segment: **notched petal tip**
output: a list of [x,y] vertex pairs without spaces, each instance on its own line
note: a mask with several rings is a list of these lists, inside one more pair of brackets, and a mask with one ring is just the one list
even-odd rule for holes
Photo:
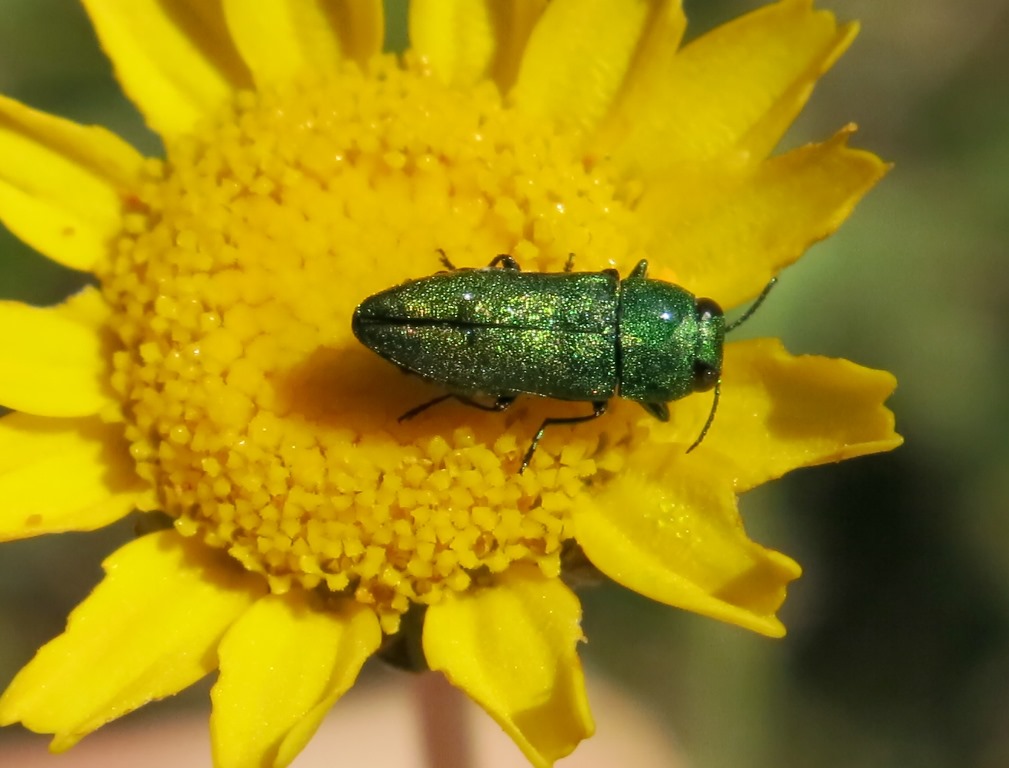
[[805,146],[810,148],[817,147],[825,149],[838,149],[843,150],[858,158],[868,166],[872,167],[878,175],[873,181],[877,181],[894,167],[895,163],[882,160],[879,156],[868,150],[864,150],[850,146],[850,140],[859,130],[858,124],[854,122],[849,122],[837,130],[833,136],[821,143],[810,143]]
[[629,458],[625,470],[609,482],[602,493],[581,505],[574,513],[575,537],[592,563],[614,581],[655,600],[747,628],[772,637],[784,635],[784,628],[774,615],[785,599],[787,585],[801,574],[800,567],[788,557],[751,541],[746,535],[739,518],[731,479],[720,474],[718,468],[684,456],[680,445],[659,451],[652,445]]
[[856,126],[850,124],[826,141],[806,145],[769,159],[753,170],[711,167],[695,177],[674,176],[650,186],[637,210],[641,227],[653,230],[650,237],[659,253],[666,249],[669,262],[677,265],[677,280],[698,294],[716,297],[723,306],[732,307],[757,294],[770,278],[795,261],[814,243],[829,236],[845,221],[859,201],[889,171],[889,165],[871,152],[847,146]]
[[717,452],[734,465],[733,480],[739,490],[751,488],[800,467],[818,465],[894,449],[904,441],[895,431],[895,414],[884,404],[896,388],[896,379],[890,372],[866,368],[850,361],[810,355],[791,356],[778,339],[757,339],[726,345],[722,397],[719,409],[719,429],[713,430],[699,450]]
[[767,386],[774,394],[774,404],[769,421],[772,430],[781,436],[812,435],[831,436],[836,444],[836,449],[823,455],[817,463],[829,462],[873,452],[880,445],[895,447],[903,441],[895,432],[895,415],[884,404],[897,387],[896,377],[888,371],[871,369],[846,360],[811,355],[791,356],[780,343],[772,347],[766,366],[762,368]]
[[786,633],[785,625],[774,615],[784,602],[787,594],[787,585],[801,577],[802,570],[798,563],[778,551],[761,548],[759,558],[755,560],[751,569],[713,592],[713,597],[730,605],[745,606],[751,615],[750,622],[746,627],[761,634],[775,638],[783,637]]

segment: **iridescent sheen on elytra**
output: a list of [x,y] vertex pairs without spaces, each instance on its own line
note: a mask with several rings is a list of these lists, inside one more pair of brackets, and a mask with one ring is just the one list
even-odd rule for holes
[[511,398],[522,393],[563,400],[603,402],[617,395],[638,402],[659,419],[668,419],[666,403],[713,387],[720,376],[725,325],[721,309],[709,299],[698,299],[679,286],[646,277],[647,261],[641,261],[624,281],[616,271],[551,273],[521,272],[512,260],[500,257],[504,268],[457,269],[410,281],[366,298],[355,311],[351,327],[358,339],[380,356],[465,398]]

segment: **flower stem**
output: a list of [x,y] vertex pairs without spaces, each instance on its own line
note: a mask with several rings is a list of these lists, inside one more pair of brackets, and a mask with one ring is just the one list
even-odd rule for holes
[[428,672],[419,674],[415,686],[415,699],[422,729],[427,768],[470,768],[474,765],[464,699],[461,693],[450,685],[441,674]]

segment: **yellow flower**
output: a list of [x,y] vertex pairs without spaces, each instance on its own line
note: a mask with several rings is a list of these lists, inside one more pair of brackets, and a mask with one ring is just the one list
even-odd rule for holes
[[670,423],[659,423],[634,403],[617,402],[604,419],[548,433],[525,475],[516,466],[543,415],[584,413],[586,407],[528,398],[502,416],[446,404],[402,425],[396,416],[440,390],[399,372],[355,342],[349,324],[354,305],[376,290],[439,270],[437,248],[459,265],[484,266],[496,253],[511,253],[527,270],[558,270],[572,253],[580,270],[628,269],[645,256],[652,274],[733,307],[755,295],[767,280],[836,228],[886,168],[876,156],[846,147],[851,127],[826,142],[768,156],[820,77],[857,32],[803,0],[781,0],[680,47],[686,20],[676,0],[525,0],[513,3],[414,0],[409,18],[413,49],[400,60],[381,53],[381,3],[329,4],[300,0],[83,0],[124,88],[165,143],[164,160],[146,159],[115,136],[0,99],[0,218],[20,238],[60,264],[93,273],[99,283],[53,308],[0,304],[0,403],[16,411],[0,421],[0,538],[104,527],[135,509],[166,512],[174,525],[135,539],[107,558],[105,579],[71,615],[65,632],[41,649],[0,698],[0,721],[52,734],[59,751],[110,720],[220,670],[213,692],[212,741],[217,766],[286,765],[372,654],[422,625],[423,656],[492,715],[536,766],[550,765],[593,731],[576,648],[583,635],[568,569],[586,564],[648,597],[777,637],[785,632],[775,614],[799,568],[791,559],[747,540],[736,509],[737,494],[797,468],[890,449],[901,443],[884,403],[894,378],[845,361],[787,354],[776,340],[727,344],[720,408],[706,441],[687,456],[711,403],[700,395],[673,403]]

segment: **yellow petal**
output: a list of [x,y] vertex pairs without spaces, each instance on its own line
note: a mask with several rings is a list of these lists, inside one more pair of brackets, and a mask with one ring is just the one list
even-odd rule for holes
[[364,662],[376,651],[382,638],[376,615],[369,607],[348,603],[339,611],[323,605],[300,589],[281,596],[271,595],[262,598],[229,629],[219,647],[220,676],[212,691],[213,709],[211,728],[215,767],[220,768],[254,766],[286,766],[302,750],[333,703],[353,685]]
[[752,171],[710,169],[698,177],[681,176],[649,187],[638,209],[643,228],[650,229],[651,252],[656,255],[652,267],[668,267],[675,271],[667,275],[696,294],[714,298],[724,307],[731,307],[757,294],[770,278],[798,259],[811,244],[833,233],[850,214],[861,197],[886,173],[888,166],[872,153],[849,148],[846,143],[854,127],[847,127],[827,142],[806,146],[769,160]]
[[432,69],[441,81],[451,85],[468,85],[485,76],[494,53],[495,40],[492,29],[491,8],[488,3],[469,0],[415,0],[410,5],[409,34],[411,46]]
[[593,129],[608,111],[622,84],[636,51],[639,40],[660,0],[554,0],[548,6],[531,35],[511,97],[516,106],[527,114],[586,131]]
[[[102,346],[102,333],[85,315],[100,305],[100,298],[95,289],[89,287],[60,307],[40,308],[13,301],[0,301],[0,332],[5,340],[0,347],[0,404],[12,409],[42,416],[63,417],[94,415],[110,400],[105,390],[106,362]],[[91,309],[83,310],[81,304],[91,305]]]
[[[889,372],[865,368],[849,361],[809,355],[791,356],[777,339],[758,339],[726,345],[723,369],[722,394],[714,424],[704,441],[690,456],[720,454],[731,467],[723,470],[740,492],[776,478],[795,468],[834,462],[868,454],[892,450],[904,441],[894,430],[894,414],[883,404],[896,387],[896,380]],[[688,407],[706,411],[707,404],[694,402]],[[704,418],[700,412],[694,418]]]
[[93,286],[86,286],[60,304],[53,307],[54,310],[68,319],[93,328],[97,334],[105,333],[104,327],[111,314],[111,309],[99,290]]
[[143,158],[137,151],[113,134],[100,127],[84,126],[34,110],[13,100],[0,95],[0,219],[20,239],[51,259],[73,269],[91,270],[120,229],[123,199],[139,173]]
[[380,0],[359,0],[338,2],[334,3],[329,0],[322,0],[327,4],[327,12],[340,40],[341,49],[345,58],[364,63],[372,57],[381,53],[385,35],[385,24],[384,3]]
[[547,5],[547,0],[515,0],[506,4],[490,2],[489,6],[494,16],[494,31],[496,39],[496,51],[488,74],[497,84],[502,93],[507,93],[515,83],[530,35],[537,24]]
[[786,585],[800,575],[800,566],[784,555],[758,545],[745,535],[736,506],[736,498],[730,483],[702,462],[678,449],[659,450],[652,444],[629,457],[626,466],[597,495],[577,506],[574,515],[574,536],[591,562],[611,579],[652,599],[737,625],[775,638],[784,634],[784,628],[775,615],[786,595]]
[[104,562],[106,577],[70,615],[66,632],[45,645],[17,676],[0,699],[0,725],[20,721],[31,731],[55,734],[50,749],[61,752],[102,725],[146,703],[176,693],[212,671],[216,665],[215,649],[226,628],[261,595],[265,581],[244,571],[223,553],[169,530],[147,535],[123,546]]
[[525,45],[546,4],[545,0],[517,0],[507,3],[484,0],[415,0],[411,3],[409,20],[411,46],[429,65],[442,82],[453,85],[470,85],[485,77],[493,78],[502,91],[506,91],[514,81]]
[[610,152],[617,162],[636,174],[656,174],[729,155],[738,163],[751,166],[768,155],[807,100],[816,81],[849,46],[857,32],[857,24],[838,25],[830,12],[813,11],[811,0],[781,0],[728,23],[684,47],[663,74],[648,103],[638,99],[621,105],[611,119],[623,130],[613,132],[622,142]]
[[600,125],[599,134],[595,140],[596,154],[603,156],[616,156],[618,164],[631,165],[630,170],[637,176],[652,174],[651,164],[646,164],[644,168],[633,167],[634,150],[654,131],[667,131],[665,111],[670,103],[680,96],[669,88],[670,74],[676,65],[676,57],[687,23],[681,0],[667,0],[657,11],[648,25],[623,87],[613,107]]
[[236,90],[251,86],[251,78],[229,37],[220,3],[202,0],[82,0],[104,50],[110,58],[123,89],[145,117],[148,125],[166,139],[191,133],[198,122],[214,115],[229,102]]
[[134,472],[121,426],[104,424],[98,418],[76,419],[50,419],[15,413],[0,418],[0,527],[0,541],[30,537],[46,533],[93,530],[109,524],[127,514],[136,507],[145,488]]
[[384,27],[382,3],[377,0],[338,2],[326,0],[223,0],[224,13],[235,44],[259,87],[283,85],[307,74],[334,71],[344,57],[365,61],[380,50]]
[[423,635],[424,654],[431,669],[443,672],[452,683],[466,692],[498,722],[535,766],[549,766],[572,751],[579,742],[595,731],[584,690],[584,677],[575,647],[583,637],[580,627],[581,610],[576,596],[559,580],[546,578],[535,567],[520,565],[495,578],[496,586],[450,596],[427,610]]

